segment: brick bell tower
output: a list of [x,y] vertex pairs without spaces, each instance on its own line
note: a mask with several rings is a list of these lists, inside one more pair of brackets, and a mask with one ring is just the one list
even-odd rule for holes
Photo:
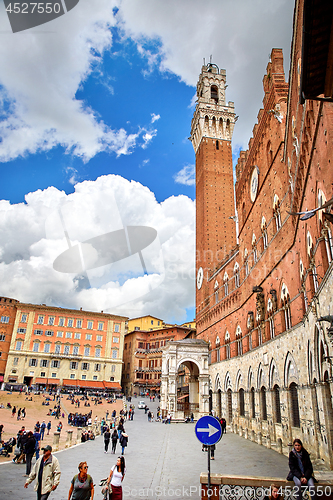
[[197,87],[197,103],[191,125],[191,139],[196,155],[196,269],[197,283],[196,300],[197,316],[203,309],[207,310],[209,293],[208,286],[208,279],[223,260],[237,243],[235,221],[229,217],[235,217],[234,189],[231,140],[236,120],[233,101],[226,104],[225,98],[226,78],[226,70],[221,70],[213,63],[202,67]]

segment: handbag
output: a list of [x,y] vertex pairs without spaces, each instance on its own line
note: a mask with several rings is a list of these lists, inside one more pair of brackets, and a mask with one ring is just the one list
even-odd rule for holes
[[112,488],[111,481],[108,486],[107,482],[108,478],[107,478],[100,480],[99,486],[102,486],[101,491],[101,492],[104,496],[104,498],[107,498],[107,494],[108,492],[110,497],[112,494]]

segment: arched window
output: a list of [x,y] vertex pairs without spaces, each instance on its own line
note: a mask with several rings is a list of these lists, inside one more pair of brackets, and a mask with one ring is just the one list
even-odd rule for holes
[[251,418],[255,418],[255,391],[253,387],[252,386],[250,393],[250,413]]
[[241,416],[245,416],[245,407],[244,394],[244,390],[245,389],[241,388],[239,390],[239,415]]
[[240,285],[240,276],[239,269],[239,265],[236,261],[234,268],[235,287],[236,288],[238,288]]
[[278,385],[275,385],[273,389],[273,407],[274,421],[277,423],[281,423],[281,412],[280,393],[280,389]]
[[218,283],[216,279],[214,286],[214,292],[215,300],[215,304],[218,303],[219,299],[219,296]]
[[211,99],[213,99],[217,102],[219,97],[218,94],[218,87],[216,85],[212,85],[211,88]]
[[[323,211],[324,210],[320,210],[316,213],[318,213],[319,223],[320,221],[321,232],[324,237],[325,241],[325,246],[328,266],[333,259],[333,247],[332,234],[329,225],[324,218]],[[323,192],[320,188],[318,191],[318,208],[323,206],[327,201]]]
[[258,346],[262,345],[262,328],[260,324],[258,327]]
[[291,317],[290,304],[290,298],[288,290],[285,284],[282,285],[281,296],[281,301],[284,314],[284,322],[285,330],[287,330],[291,329],[292,325]]
[[231,120],[227,119],[226,124],[226,138],[229,138],[230,136],[230,121]]
[[265,387],[262,387],[260,391],[260,407],[261,419],[263,420],[267,420],[267,410],[266,395],[266,391]]
[[313,241],[310,233],[308,230],[307,235],[307,240],[306,238],[307,247],[307,251],[309,259],[311,270],[312,279],[313,285],[313,289],[314,293],[316,293],[319,287],[318,277],[317,273],[316,266],[314,259],[314,250]]
[[244,254],[245,271],[245,276],[247,277],[249,273],[249,268],[248,257],[248,253],[247,249],[245,249]]
[[293,427],[300,427],[299,405],[298,400],[298,393],[297,384],[293,382],[289,385],[290,396],[291,418]]
[[271,299],[272,298],[269,298],[267,304],[267,308],[268,320],[269,324],[270,338],[274,338],[275,336],[275,331],[274,318],[273,303]]
[[276,231],[280,231],[278,230],[280,229],[282,224],[281,220],[280,207],[280,203],[279,199],[277,195],[274,195],[273,206],[273,215],[275,219]]
[[302,260],[300,260],[300,276],[302,284],[303,297],[304,303],[304,312],[306,312],[308,308],[308,301],[306,288],[305,277],[305,271],[304,266]]
[[220,340],[218,334],[215,341],[216,351],[216,362],[220,362]]
[[252,238],[252,242],[253,260],[253,265],[255,265],[256,264],[258,260],[257,247],[257,243],[255,234],[253,232]]
[[236,337],[237,351],[237,355],[240,356],[243,354],[242,341],[242,332],[240,326],[237,326],[236,333]]
[[215,115],[212,119],[212,134],[215,135],[216,135],[216,120]]
[[204,133],[207,134],[209,133],[209,119],[207,115],[205,116],[204,125]]
[[228,331],[227,331],[225,335],[225,349],[226,359],[230,359],[230,335]]
[[261,229],[263,241],[263,249],[266,249],[268,245],[268,241],[267,224],[264,216],[263,218],[262,216]]
[[225,272],[224,277],[224,292],[225,296],[227,296],[229,292],[229,287],[228,282],[229,280],[227,272]]

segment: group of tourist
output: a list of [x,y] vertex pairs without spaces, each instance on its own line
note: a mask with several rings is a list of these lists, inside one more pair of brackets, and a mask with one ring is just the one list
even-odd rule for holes
[[12,411],[12,418],[14,418],[17,412],[17,420],[24,420],[26,416],[26,410],[24,406],[24,408],[20,408],[17,410],[16,406],[13,406]]
[[95,438],[95,437],[94,433],[90,430],[86,431],[83,431],[81,435],[81,442],[85,442],[89,440],[94,440]]
[[69,413],[68,416],[68,424],[73,426],[80,427],[86,427],[87,425],[91,425],[92,421],[91,418],[92,414],[92,410],[90,412],[86,414],[78,413]]
[[[36,480],[35,487],[37,494],[37,500],[47,500],[51,492],[57,489],[60,482],[61,472],[58,459],[52,453],[52,447],[48,445],[43,448],[43,455],[37,460],[24,485],[24,489],[28,487],[30,483]],[[73,476],[70,486],[68,496],[68,500],[93,500],[94,496],[94,483],[93,479],[88,473],[88,466],[86,460],[79,463],[78,467],[79,473]],[[106,486],[104,490],[104,499],[112,490],[112,500],[122,500],[122,482],[125,476],[125,460],[123,456],[118,458],[116,464],[111,468],[110,473],[106,481]]]

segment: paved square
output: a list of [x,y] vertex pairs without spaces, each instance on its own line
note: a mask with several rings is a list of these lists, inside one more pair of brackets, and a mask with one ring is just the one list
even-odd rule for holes
[[[136,409],[133,421],[125,421],[125,429],[129,436],[128,446],[125,451],[125,456],[127,472],[123,484],[123,499],[130,498],[170,500],[190,498],[199,499],[199,477],[201,472],[207,471],[207,453],[201,452],[201,445],[195,436],[194,424],[175,424],[167,425],[156,422],[149,422],[143,410]],[[288,458],[228,432],[216,446],[215,459],[211,464],[211,473],[242,474],[246,475],[286,477],[288,472]],[[118,443],[116,455],[104,454],[103,438],[100,436],[94,440],[57,453],[62,472],[60,484],[57,490],[49,496],[49,500],[67,500],[71,479],[78,472],[77,468],[79,461],[86,460],[95,484],[95,500],[102,498],[98,484],[101,479],[107,476],[121,450]],[[25,466],[9,463],[0,465],[0,500],[10,499],[21,500],[37,500],[32,483],[28,489],[23,489]],[[156,415],[157,402],[153,403],[146,399],[147,404]],[[137,406],[139,398],[131,401]]]

